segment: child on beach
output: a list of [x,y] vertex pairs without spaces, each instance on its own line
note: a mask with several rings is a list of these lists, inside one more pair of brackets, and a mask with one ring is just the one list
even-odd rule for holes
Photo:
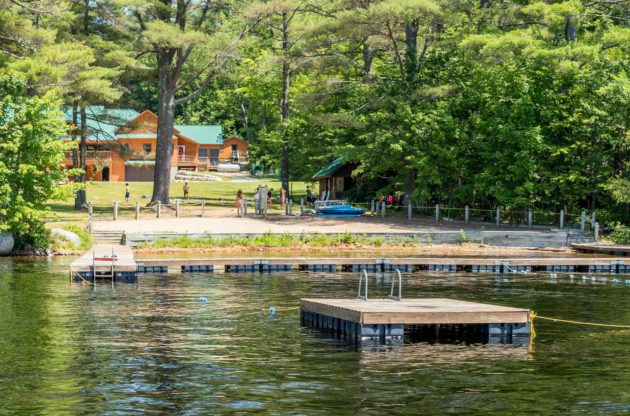
[[183,188],[184,195],[184,199],[189,199],[189,186],[187,182],[185,182],[185,184]]
[[129,184],[127,182],[125,185],[125,202],[129,202],[130,196]]
[[243,192],[240,188],[237,192],[236,197],[237,215],[240,217],[244,216],[243,215]]

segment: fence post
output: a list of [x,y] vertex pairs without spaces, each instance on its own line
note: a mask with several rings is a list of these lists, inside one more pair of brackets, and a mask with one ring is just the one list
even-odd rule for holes
[[371,200],[371,211],[373,215],[376,215],[375,208],[375,201],[373,200]]
[[301,198],[300,201],[300,215],[303,215],[304,207],[304,198]]
[[597,221],[594,226],[594,238],[595,242],[598,242],[599,238],[599,224]]
[[292,215],[292,207],[293,203],[292,199],[288,199],[286,207],[286,210],[287,214],[285,215]]
[[533,224],[533,213],[531,209],[532,208],[528,208],[528,227],[531,228]]
[[176,201],[176,217],[179,217],[180,215],[180,201],[178,198]]
[[159,219],[161,214],[161,201],[158,200],[157,203],[157,211],[156,209],[157,214],[157,218]]
[[586,210],[582,210],[580,222],[580,228],[583,233],[585,231],[586,215]]
[[202,201],[201,204],[201,217],[205,216],[204,215],[205,207],[205,201]]
[[92,230],[93,212],[93,207],[92,202],[88,202],[88,234],[92,235]]
[[381,217],[384,218],[386,213],[386,202],[384,201],[382,202],[381,211]]
[[500,207],[497,207],[496,210],[496,226],[499,227],[501,223],[501,212]]
[[591,224],[591,226],[594,226],[596,223],[596,212],[595,209],[592,213]]
[[465,205],[465,209],[464,216],[465,224],[469,224],[470,220],[469,213],[469,205]]
[[408,220],[411,220],[412,218],[412,204],[411,199],[408,203],[407,208],[407,214]]
[[114,201],[114,221],[118,220],[118,207],[119,203],[118,201]]
[[561,210],[560,213],[560,229],[563,229],[564,227],[564,220],[565,222],[564,214],[564,210]]
[[136,201],[135,215],[135,219],[138,220],[139,220],[140,214],[140,205],[139,201]]
[[439,223],[440,217],[440,206],[441,205],[437,204],[435,206],[435,219],[436,223]]
[[243,216],[244,218],[247,214],[247,211],[248,203],[247,199],[244,199],[243,202]]

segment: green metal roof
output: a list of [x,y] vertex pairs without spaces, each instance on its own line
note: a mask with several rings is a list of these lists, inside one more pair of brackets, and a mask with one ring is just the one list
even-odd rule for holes
[[125,165],[155,165],[155,160],[150,160],[146,159],[148,160],[127,160],[125,163]]
[[[139,115],[137,111],[130,109],[110,109],[103,106],[90,106],[86,108],[87,124],[89,133],[88,140],[115,140],[115,131]],[[72,107],[65,107],[65,120],[72,122]]]
[[313,179],[327,178],[331,176],[342,167],[343,167],[345,163],[345,159],[342,157],[338,157],[335,159],[316,173],[312,178]]
[[179,131],[183,135],[195,141],[200,144],[223,144],[223,138],[222,127],[218,125],[175,125],[175,129]]

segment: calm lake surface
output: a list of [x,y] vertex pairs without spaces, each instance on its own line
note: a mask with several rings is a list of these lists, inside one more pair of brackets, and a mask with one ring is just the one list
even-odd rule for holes
[[[301,297],[354,297],[359,276],[352,274],[279,273],[275,274],[200,274],[140,277],[137,284],[99,284],[95,287],[68,283],[67,264],[71,259],[26,261],[0,259],[0,415],[113,414],[117,415],[162,414],[206,415],[211,414],[400,415],[465,414],[630,414],[630,330],[614,330],[536,321],[537,336],[532,353],[523,347],[424,343],[356,349],[300,327],[299,310],[282,311],[270,318],[266,309],[296,307]],[[564,274],[554,281],[545,275],[507,276],[445,273],[404,275],[403,297],[437,296],[531,308],[541,315],[592,322],[630,324],[630,284],[610,281],[603,283],[583,282],[579,273],[573,283]],[[370,297],[385,296],[389,291],[389,280],[370,276]],[[200,296],[208,297],[207,304],[199,303]]]

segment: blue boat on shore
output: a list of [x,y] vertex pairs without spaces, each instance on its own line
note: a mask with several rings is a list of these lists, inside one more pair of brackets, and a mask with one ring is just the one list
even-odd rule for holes
[[317,215],[326,216],[349,217],[357,217],[362,215],[366,212],[364,208],[356,208],[349,204],[345,203],[344,204],[332,205],[322,205],[317,207]]

